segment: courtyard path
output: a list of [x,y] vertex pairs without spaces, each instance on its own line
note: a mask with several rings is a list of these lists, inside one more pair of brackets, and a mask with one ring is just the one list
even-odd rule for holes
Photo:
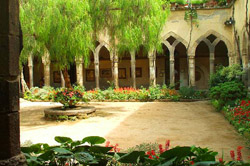
[[62,122],[46,121],[43,117],[43,109],[57,106],[60,104],[45,102],[29,102],[21,100],[21,143],[29,140],[35,143],[46,142],[50,144],[55,144],[54,136],[68,136],[75,140],[79,140],[87,136],[92,136],[96,135],[104,137],[113,144],[118,143],[120,148],[125,149],[143,143],[160,143],[164,144],[166,139],[171,140],[171,146],[173,147],[178,145],[183,146],[189,146],[194,145],[202,147],[208,147],[220,153],[219,158],[224,151],[224,159],[230,160],[229,150],[236,150],[237,146],[243,146],[243,156],[246,160],[250,154],[250,150],[246,148],[245,141],[225,119],[221,113],[216,112],[212,106],[206,101],[187,103],[189,102],[155,102],[151,103],[145,102],[97,102],[88,104],[97,108],[96,116],[84,120],[80,120],[73,122]]

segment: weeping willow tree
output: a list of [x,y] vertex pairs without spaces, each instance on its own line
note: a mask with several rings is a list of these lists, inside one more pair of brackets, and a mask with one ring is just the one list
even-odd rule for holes
[[89,49],[93,49],[92,27],[92,23],[91,18],[89,14],[89,6],[86,0],[25,0],[21,1],[20,14],[20,18],[22,26],[23,31],[24,43],[24,49],[21,56],[24,61],[29,54],[36,55],[42,57],[46,55],[61,70],[62,70],[65,81],[66,87],[71,87],[70,81],[67,69],[74,63],[75,59],[82,58],[84,59],[85,64],[89,64]]
[[[109,42],[112,54],[111,57],[113,63],[112,68],[114,68],[114,63],[118,61],[118,55],[121,55],[125,52],[134,52],[138,50],[143,45],[146,50],[152,52],[156,50],[161,51],[162,49],[160,36],[162,29],[166,22],[167,17],[169,13],[169,2],[165,0],[104,0],[88,0],[91,8],[91,15],[95,31],[94,35],[96,39],[100,33],[104,31],[108,32],[109,38]],[[118,75],[115,79],[118,81]]]
[[49,55],[51,61],[55,62],[58,67],[62,70],[65,80],[66,86],[70,87],[70,82],[67,71],[70,65],[78,58],[83,58],[86,65],[89,63],[89,50],[94,49],[95,43],[101,33],[108,32],[109,38],[109,42],[112,53],[113,61],[117,61],[118,57],[122,52],[129,51],[135,51],[139,49],[142,44],[148,51],[161,50],[160,34],[165,23],[169,12],[168,1],[166,0],[79,0],[21,0],[21,10],[20,17],[24,36],[24,50],[22,54],[24,61],[29,54],[41,56]]

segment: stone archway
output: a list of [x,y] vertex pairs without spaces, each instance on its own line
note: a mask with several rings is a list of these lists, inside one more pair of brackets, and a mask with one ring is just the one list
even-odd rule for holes
[[[169,65],[170,71],[169,76],[170,84],[171,86],[175,85],[176,87],[174,88],[179,89],[181,85],[182,86],[187,86],[188,84],[188,80],[187,82],[188,76],[188,70],[184,71],[186,70],[180,68],[181,64],[187,64],[187,60],[186,49],[188,45],[188,43],[183,39],[179,36],[173,32],[171,32],[164,36],[164,40],[165,39],[162,43],[166,46],[169,51]],[[185,79],[185,81],[180,81],[183,79]]]
[[[222,35],[212,30],[210,30],[205,34],[203,35],[198,39],[196,41],[190,49],[189,54],[195,57],[195,66],[202,66],[208,68],[209,74],[210,75],[214,73],[216,64],[221,64],[225,66],[226,66],[232,63],[230,60],[231,60],[232,52],[233,49],[228,39],[227,39]],[[193,72],[191,80],[194,82],[195,78],[195,72]],[[205,86],[208,88],[208,83],[206,83]],[[203,61],[202,63],[201,57],[203,57]],[[205,79],[209,81],[209,75],[208,78]],[[195,85],[198,87],[199,89],[199,85]],[[197,60],[197,58],[199,59],[201,60]],[[202,85],[203,89],[204,85]],[[198,48],[201,47],[201,49]]]

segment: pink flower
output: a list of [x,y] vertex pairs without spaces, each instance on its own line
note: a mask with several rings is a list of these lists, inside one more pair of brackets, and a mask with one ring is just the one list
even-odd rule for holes
[[110,141],[107,141],[105,147],[109,147],[110,143]]

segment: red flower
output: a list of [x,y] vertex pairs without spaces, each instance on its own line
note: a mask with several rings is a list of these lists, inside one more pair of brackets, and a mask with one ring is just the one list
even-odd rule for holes
[[170,140],[166,140],[165,148],[165,152],[167,150],[169,150],[170,144]]
[[194,161],[190,161],[190,165],[194,165]]
[[237,149],[237,161],[242,161],[242,155],[241,150],[244,148],[242,146],[238,146]]
[[154,157],[156,154],[154,150],[151,150],[151,153]]
[[160,154],[164,152],[164,150],[161,143],[160,145],[159,143],[159,150]]
[[223,159],[221,158],[219,158],[219,162],[222,163],[223,163]]
[[231,150],[230,153],[230,155],[233,161],[235,160],[235,154],[234,150]]
[[150,155],[149,154],[149,159],[153,159],[154,158]]
[[244,100],[241,101],[241,106],[245,105],[246,103],[246,101]]

